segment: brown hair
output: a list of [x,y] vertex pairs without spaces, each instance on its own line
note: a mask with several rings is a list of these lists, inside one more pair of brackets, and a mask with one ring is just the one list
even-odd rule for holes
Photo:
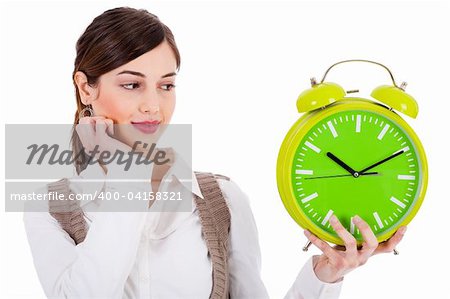
[[83,147],[75,128],[79,121],[79,114],[86,106],[82,103],[78,88],[75,82],[74,78],[76,71],[81,71],[86,75],[89,85],[93,86],[97,83],[100,76],[116,68],[133,60],[156,47],[164,41],[167,41],[173,51],[176,58],[177,70],[179,70],[180,64],[180,55],[175,42],[174,37],[170,29],[160,21],[158,17],[144,9],[136,9],[128,7],[121,7],[108,10],[95,18],[80,37],[76,44],[76,57],[74,65],[73,77],[77,106],[72,132],[71,145],[77,173],[79,174],[87,165],[89,157],[84,152]]

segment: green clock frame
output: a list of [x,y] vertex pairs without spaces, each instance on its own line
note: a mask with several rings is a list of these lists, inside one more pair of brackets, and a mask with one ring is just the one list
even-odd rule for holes
[[[419,139],[410,126],[391,108],[367,99],[356,97],[343,97],[326,103],[322,109],[314,109],[300,117],[288,132],[280,148],[277,163],[277,181],[279,194],[286,209],[292,218],[303,228],[308,229],[320,238],[335,244],[344,245],[342,241],[333,230],[328,221],[331,215],[336,215],[344,226],[354,235],[359,245],[364,241],[357,228],[352,224],[351,217],[357,215],[363,218],[373,230],[379,242],[387,240],[400,226],[408,224],[418,212],[426,193],[428,178],[428,170],[425,152]],[[407,101],[400,106],[410,110],[404,113],[413,116],[417,115],[417,110],[411,109],[411,102]],[[392,105],[392,95],[399,97],[396,90],[384,94],[384,99],[388,98]],[[323,83],[327,95],[330,87],[334,88],[333,84]],[[324,105],[319,101],[307,99],[306,103]],[[305,104],[304,93],[299,99]],[[382,92],[392,88],[384,86]],[[312,109],[309,105],[305,110]],[[330,92],[336,97],[336,92]]]

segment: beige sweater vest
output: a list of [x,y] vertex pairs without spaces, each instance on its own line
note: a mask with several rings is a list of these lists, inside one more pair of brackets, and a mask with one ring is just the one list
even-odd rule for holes
[[[229,210],[216,178],[221,178],[229,180],[229,178],[224,176],[203,172],[195,172],[204,200],[193,193],[195,202],[199,212],[199,216],[202,227],[202,234],[209,252],[213,268],[212,277],[213,284],[210,299],[229,299],[229,283],[227,257],[228,257],[228,237],[230,226],[230,215]],[[88,232],[88,228],[85,220],[83,211],[77,201],[63,200],[51,200],[49,203],[49,212],[53,216],[68,235],[74,240],[75,244],[83,242]],[[64,198],[68,198],[68,195],[72,192],[69,187],[69,182],[67,178],[47,184],[47,188],[49,192],[56,192],[64,194]]]

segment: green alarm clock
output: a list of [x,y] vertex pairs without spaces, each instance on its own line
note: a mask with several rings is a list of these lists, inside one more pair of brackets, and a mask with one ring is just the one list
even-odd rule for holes
[[[277,183],[280,196],[285,207],[292,218],[303,228],[309,230],[323,240],[340,245],[344,245],[329,223],[330,217],[334,214],[361,245],[363,238],[351,218],[358,215],[368,223],[380,243],[393,235],[400,226],[408,224],[417,213],[423,201],[426,191],[428,174],[426,156],[422,145],[414,130],[396,113],[399,112],[415,119],[418,113],[418,106],[414,98],[405,92],[406,82],[398,87],[390,70],[385,66],[377,62],[366,60],[345,60],[334,64],[327,70],[320,83],[311,78],[311,88],[301,93],[297,101],[297,111],[303,114],[288,132],[281,146],[277,161]],[[381,66],[389,72],[393,85],[385,85],[375,88],[371,94],[372,99],[346,96],[358,90],[346,91],[338,84],[324,81],[327,74],[336,65],[354,61],[371,63]]]

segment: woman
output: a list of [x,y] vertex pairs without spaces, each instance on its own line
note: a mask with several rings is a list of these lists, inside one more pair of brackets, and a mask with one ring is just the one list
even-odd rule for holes
[[[191,210],[166,213],[161,202],[142,203],[136,208],[154,213],[128,212],[96,213],[96,208],[106,204],[95,202],[82,203],[66,222],[56,217],[57,213],[24,213],[25,225],[37,273],[47,296],[53,298],[223,298],[262,298],[269,298],[260,276],[260,252],[256,227],[247,197],[233,181],[222,177],[215,177],[229,213],[229,230],[225,239],[226,254],[222,265],[224,284],[218,285],[216,266],[221,262],[211,251],[211,240],[205,232],[205,222],[200,210],[201,197],[208,199],[198,175],[193,175],[193,184],[187,184],[181,179],[189,168],[177,154],[169,151],[172,163],[160,166],[152,165],[132,165],[132,175],[150,174],[152,184],[127,182],[127,190],[163,191],[180,192],[196,201]],[[94,19],[77,42],[77,54],[73,75],[78,109],[75,115],[75,130],[72,141],[74,153],[91,152],[98,144],[102,151],[117,151],[128,152],[132,148],[144,154],[149,150],[136,142],[143,132],[154,141],[159,138],[158,130],[169,124],[175,105],[175,77],[180,65],[180,56],[170,29],[148,11],[122,7],[106,11]],[[355,240],[334,216],[329,222],[345,243],[345,250],[333,248],[307,231],[304,235],[324,253],[310,259],[301,270],[284,298],[338,298],[344,275],[363,264],[374,254],[392,251],[402,238],[406,227],[402,227],[389,241],[379,245],[369,226],[356,216],[355,223],[366,240],[359,250]],[[78,175],[70,180],[70,189],[82,193],[95,193],[101,190],[118,190],[124,186],[110,179],[130,177],[129,172],[105,163],[100,159],[98,163],[87,163],[84,155],[78,155],[76,167]],[[98,183],[80,184],[93,178],[104,178]],[[77,229],[83,221],[89,225],[86,231]]]

